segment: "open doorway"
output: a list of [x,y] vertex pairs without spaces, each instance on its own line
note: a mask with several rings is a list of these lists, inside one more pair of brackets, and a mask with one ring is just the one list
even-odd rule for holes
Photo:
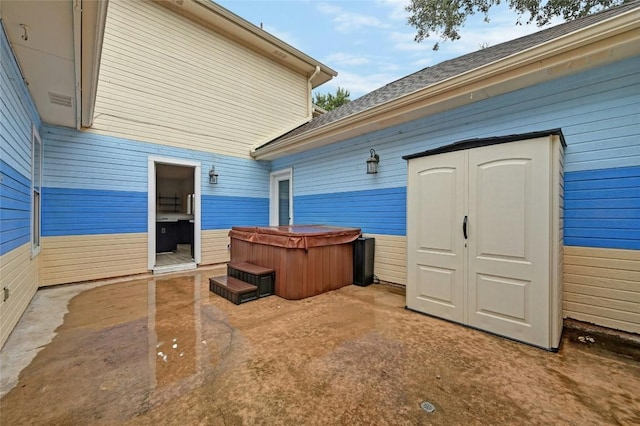
[[200,167],[199,163],[171,159],[149,158],[149,165],[149,268],[155,273],[160,273],[184,270],[195,269],[200,260],[200,183],[198,178],[200,174]]

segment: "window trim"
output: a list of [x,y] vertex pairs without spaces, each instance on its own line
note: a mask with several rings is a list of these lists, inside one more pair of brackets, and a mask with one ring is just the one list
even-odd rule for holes
[[31,176],[30,207],[30,232],[31,258],[35,257],[40,253],[42,242],[42,193],[43,171],[43,144],[39,133],[35,125],[32,125],[31,156]]
[[270,194],[269,198],[270,202],[269,215],[269,222],[270,226],[277,226],[279,222],[279,201],[278,196],[279,192],[278,185],[279,181],[285,180],[289,180],[289,225],[293,225],[294,221],[293,196],[293,168],[288,168],[276,171],[270,173]]

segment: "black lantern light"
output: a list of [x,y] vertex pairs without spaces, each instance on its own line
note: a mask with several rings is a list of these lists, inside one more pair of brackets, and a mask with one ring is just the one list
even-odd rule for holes
[[218,182],[218,175],[215,171],[215,167],[213,165],[211,169],[209,172],[209,183],[212,184],[217,184]]
[[371,149],[370,152],[371,155],[369,159],[368,158],[366,162],[367,164],[367,174],[377,174],[378,170],[377,169],[379,161],[379,155],[377,155],[374,149]]

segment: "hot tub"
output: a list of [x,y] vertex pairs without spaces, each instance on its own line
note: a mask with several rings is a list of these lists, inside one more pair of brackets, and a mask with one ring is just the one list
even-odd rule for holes
[[275,270],[275,294],[286,299],[297,300],[340,288],[353,283],[353,247],[352,242],[360,236],[361,232],[360,228],[349,228],[318,225],[295,225],[291,226],[257,227],[233,227],[229,233],[231,240],[231,262],[247,262]]

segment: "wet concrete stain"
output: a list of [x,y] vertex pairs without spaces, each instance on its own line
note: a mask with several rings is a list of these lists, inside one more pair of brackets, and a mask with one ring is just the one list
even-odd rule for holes
[[[20,374],[18,385],[0,400],[0,424],[266,424],[426,424],[640,424],[640,359],[632,353],[616,353],[584,344],[570,333],[565,335],[559,353],[555,354],[405,310],[404,292],[377,284],[365,288],[352,286],[304,300],[289,301],[273,296],[237,306],[209,292],[207,275],[199,272],[171,277],[118,283],[87,290],[72,299],[63,323],[56,331],[56,336]],[[419,405],[429,400],[437,409],[428,414]]]

